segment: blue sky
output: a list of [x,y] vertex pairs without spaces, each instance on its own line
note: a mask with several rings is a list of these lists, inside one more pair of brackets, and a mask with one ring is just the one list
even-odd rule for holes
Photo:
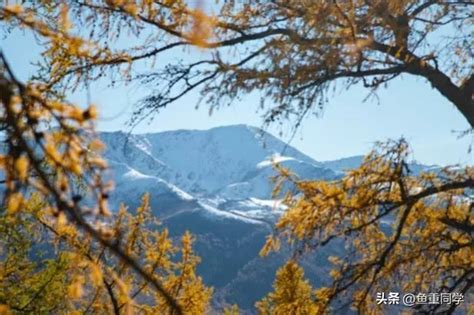
[[[392,82],[387,89],[383,89],[378,92],[378,100],[363,101],[367,95],[367,91],[359,87],[352,88],[346,91],[340,91],[332,95],[321,117],[308,117],[290,144],[317,160],[328,160],[367,153],[375,141],[404,136],[412,146],[414,158],[421,162],[431,164],[473,164],[473,153],[468,153],[468,147],[474,141],[471,135],[459,139],[458,133],[468,129],[469,125],[455,107],[428,84],[425,80],[411,76],[405,76]],[[194,109],[199,95],[195,93],[187,96],[165,109],[161,110],[151,124],[143,123],[135,129],[135,132],[154,132],[179,129],[206,129],[218,126],[237,124],[247,124],[259,127],[262,123],[261,112],[255,112],[260,99],[254,94],[244,98],[229,108],[222,108],[209,116],[207,104],[201,104],[198,110]],[[98,126],[99,130],[130,130],[125,124],[130,117],[134,104],[146,94],[149,90],[136,84],[128,85],[119,85],[113,88],[107,87],[107,82],[94,83],[90,91],[92,102],[99,107],[100,115]],[[24,34],[17,31],[2,40],[1,47],[19,77],[24,81],[35,71],[31,62],[37,59],[41,50],[30,34]],[[71,95],[71,100],[78,104],[86,104],[85,92]],[[277,126],[271,126],[268,130],[277,136],[283,129]],[[280,137],[284,140],[288,140],[292,133],[283,131]],[[192,49],[189,54],[204,54],[202,50]],[[171,58],[167,57],[162,62],[171,62]]]

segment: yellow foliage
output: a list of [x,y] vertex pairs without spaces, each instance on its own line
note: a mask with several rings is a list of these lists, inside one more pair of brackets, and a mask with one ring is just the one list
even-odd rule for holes
[[28,169],[29,161],[27,157],[25,156],[21,156],[15,161],[15,165],[16,171],[18,174],[18,178],[22,181],[24,182],[27,178],[28,174]]
[[14,214],[20,210],[23,202],[23,197],[21,193],[17,192],[18,193],[14,193],[9,196],[8,197],[7,208],[7,212],[10,214]]
[[91,262],[89,263],[90,273],[90,277],[92,281],[92,284],[97,287],[102,285],[103,277],[103,275],[101,269],[96,263]]
[[212,36],[212,31],[214,26],[216,22],[214,18],[205,14],[203,11],[198,9],[193,11],[191,14],[193,21],[192,29],[188,35],[190,42],[199,47],[206,48],[209,40]]
[[280,240],[279,238],[275,238],[271,236],[268,236],[266,241],[260,252],[260,256],[264,256],[268,255],[271,251],[277,251],[280,249],[281,243],[280,245]]
[[240,312],[238,306],[234,304],[235,305],[233,305],[229,307],[224,308],[223,315],[240,315]]
[[302,268],[295,262],[291,260],[277,271],[274,286],[274,291],[270,293],[260,301],[256,303],[257,310],[263,315],[265,314],[284,315],[290,314],[297,315],[311,315],[322,314],[322,311],[312,291],[311,286],[308,281],[304,279],[304,273]]
[[[474,184],[473,168],[455,169],[446,168],[437,173],[412,176],[407,169],[408,146],[404,140],[379,145],[364,161],[360,167],[346,173],[344,177],[333,182],[300,180],[283,173],[282,177],[293,182],[297,189],[294,195],[288,195],[285,200],[288,209],[280,218],[276,225],[278,233],[270,238],[262,252],[268,254],[275,240],[287,238],[291,242],[302,245],[296,249],[302,252],[319,249],[337,239],[344,242],[344,257],[331,256],[328,260],[334,266],[330,274],[333,279],[332,287],[317,289],[316,294],[324,310],[329,309],[334,301],[343,298],[343,293],[350,291],[350,298],[354,308],[363,313],[383,314],[383,310],[373,299],[377,292],[394,291],[401,287],[406,292],[421,292],[441,290],[445,286],[450,287],[453,279],[460,279],[456,289],[470,285],[463,277],[474,267],[474,253],[472,231],[473,214],[470,197],[466,197],[466,190]],[[341,286],[347,289],[338,291]],[[307,247],[303,244],[312,244]]]
[[[112,313],[114,299],[131,307],[161,314],[172,308],[162,292],[153,292],[150,283],[137,276],[138,269],[118,258],[121,254],[144,264],[144,268],[190,314],[202,314],[208,311],[212,289],[207,288],[195,272],[199,259],[192,251],[192,236],[186,232],[178,246],[171,241],[167,230],[151,231],[146,227],[157,222],[151,218],[146,195],[135,216],[122,210],[112,218],[106,199],[109,187],[102,182],[102,175],[108,164],[99,155],[102,145],[94,136],[94,125],[98,115],[95,105],[85,109],[65,101],[65,95],[100,77],[107,69],[113,69],[127,81],[133,65],[174,47],[193,46],[214,50],[200,62],[173,66],[157,75],[164,94],[152,95],[152,105],[145,103],[146,112],[167,105],[179,85],[200,87],[214,108],[226,98],[237,99],[241,93],[262,92],[262,107],[268,102],[274,105],[265,116],[268,123],[295,113],[299,118],[321,103],[334,78],[350,78],[349,84],[356,84],[367,72],[373,81],[363,81],[371,89],[377,88],[408,69],[431,80],[445,75],[437,66],[442,63],[459,95],[465,95],[465,86],[472,78],[471,51],[464,23],[469,20],[470,6],[434,1],[424,4],[414,1],[288,1],[281,5],[271,2],[240,4],[230,0],[219,7],[219,14],[212,16],[182,0],[156,1],[142,0],[136,1],[70,2],[58,5],[46,0],[0,5],[1,24],[30,30],[45,43],[40,70],[34,81],[21,84],[3,59],[0,87],[4,136],[11,151],[0,159],[6,182],[6,213],[13,216],[1,217],[1,227],[7,234],[4,243],[12,242],[21,252],[9,256],[15,264],[0,264],[2,304],[5,292],[19,297],[14,307],[23,307],[44,286],[43,305],[60,305],[70,313],[88,310],[97,313]],[[408,147],[404,140],[395,144],[383,145],[367,156],[360,167],[345,174],[342,179],[329,182],[297,179],[290,171],[280,167],[281,176],[276,179],[276,194],[289,181],[300,195],[286,194],[285,201],[288,208],[276,225],[277,234],[268,238],[261,255],[280,249],[281,238],[306,246],[302,250],[317,248],[338,239],[344,242],[352,259],[332,258],[334,282],[331,287],[318,289],[313,293],[299,266],[292,260],[278,271],[273,292],[256,305],[262,314],[321,314],[342,294],[336,288],[347,287],[354,306],[362,313],[382,313],[371,297],[378,291],[395,284],[409,292],[446,287],[459,282],[453,289],[469,289],[473,268],[472,227],[474,223],[470,196],[465,189],[474,187],[474,169],[470,167],[414,176],[406,171]],[[68,248],[38,272],[26,253],[30,247],[25,231],[43,235],[51,233],[49,240],[57,249]],[[443,44],[427,45],[433,30],[444,24],[454,24],[456,35]],[[78,182],[85,187],[95,206],[92,211],[80,203],[82,195],[74,195]],[[453,55],[436,51],[421,56],[410,50],[413,42],[418,47],[441,47]],[[134,38],[126,49],[117,48],[113,44],[123,34]],[[238,54],[227,54],[224,48],[251,42]],[[77,301],[66,306],[57,296],[66,291]],[[154,301],[153,305],[140,305],[135,296]],[[17,220],[25,229],[10,229],[11,220]],[[90,262],[84,270],[75,270],[84,261]],[[41,204],[41,210],[33,211],[29,204]],[[45,313],[47,308],[34,308],[30,312]],[[81,26],[70,16],[77,13]],[[1,305],[0,312],[7,312],[8,306]],[[444,95],[451,92],[439,87]],[[196,66],[208,65],[205,71]],[[464,101],[465,97],[450,97]]]
[[9,315],[13,313],[11,312],[9,307],[7,306],[9,305],[0,304],[0,315]]
[[72,281],[72,282],[69,286],[68,291],[68,295],[70,299],[76,300],[81,298],[84,292],[83,286],[85,281],[84,277],[82,276],[76,276]]
[[[88,234],[83,234],[67,220],[64,212],[55,213],[44,206],[48,203],[35,193],[31,199],[27,200],[23,211],[17,212],[15,227],[7,217],[0,216],[0,248],[5,249],[9,259],[0,262],[0,301],[4,301],[6,296],[18,296],[18,299],[9,299],[3,309],[10,307],[17,309],[24,307],[34,313],[57,307],[68,313],[83,313],[86,308],[95,313],[112,313],[114,308],[111,298],[121,305],[124,313],[129,313],[138,308],[153,313],[169,312],[172,308],[160,294],[154,291],[152,285],[137,275],[131,267],[112,256],[110,251],[95,241]],[[194,273],[200,258],[193,253],[192,247],[193,239],[190,233],[183,234],[181,245],[175,244],[170,240],[167,229],[157,230],[158,222],[151,214],[146,194],[139,208],[132,214],[124,209],[109,224],[108,228],[114,230],[114,235],[120,235],[129,255],[142,262],[145,270],[153,277],[163,282],[173,298],[186,310],[185,314],[203,314],[208,311],[212,290],[204,285],[201,278]],[[37,242],[50,247],[56,246],[57,253],[47,260],[31,261],[30,253],[35,253],[35,248],[30,246]]]

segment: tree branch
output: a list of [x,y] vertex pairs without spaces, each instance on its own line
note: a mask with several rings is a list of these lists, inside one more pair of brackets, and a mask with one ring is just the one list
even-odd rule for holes
[[373,41],[371,47],[378,51],[389,55],[401,61],[405,64],[404,72],[424,77],[426,79],[431,83],[433,87],[454,104],[468,122],[474,129],[474,99],[472,98],[474,91],[472,88],[474,79],[470,78],[465,86],[459,87],[453,83],[449,77],[444,73],[428,64],[428,63],[405,48],[396,46],[391,46]]
[[348,77],[355,78],[362,78],[367,76],[384,75],[401,74],[405,69],[405,65],[398,65],[396,66],[387,68],[375,69],[362,70],[354,71],[350,70],[342,71],[331,74],[329,74],[318,79],[314,80],[307,84],[300,87],[295,91],[291,95],[295,96],[300,93],[304,90],[311,87],[317,86],[336,79]]
[[120,309],[118,305],[118,303],[115,297],[112,286],[104,279],[103,282],[106,288],[112,303],[115,315],[120,315]]

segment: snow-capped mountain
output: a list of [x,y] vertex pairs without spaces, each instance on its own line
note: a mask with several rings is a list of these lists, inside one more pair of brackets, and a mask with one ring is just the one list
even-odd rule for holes
[[[270,161],[273,157],[277,160],[286,161],[296,161],[320,168],[320,164],[309,157],[294,149],[275,137],[256,128],[240,125],[235,126],[221,127],[204,131],[190,130],[184,130],[138,135],[128,135],[122,132],[102,133],[101,137],[107,146],[106,157],[111,161],[122,163],[142,174],[157,176],[191,193],[202,195],[211,194],[228,186],[243,181],[259,169],[271,167]],[[284,150],[286,157],[278,156]]]
[[[336,177],[336,173],[291,147],[275,137],[257,128],[242,125],[221,127],[203,131],[183,130],[150,134],[131,135],[121,132],[101,133],[101,138],[106,146],[105,157],[111,166],[112,175],[116,183],[115,196],[126,196],[126,201],[134,206],[140,195],[150,191],[153,206],[164,216],[173,215],[186,209],[190,211],[198,208],[216,215],[238,217],[244,219],[242,212],[247,209],[246,214],[251,218],[255,213],[262,220],[262,208],[271,209],[273,185],[270,178],[277,174],[272,163],[277,162],[303,177],[329,179]],[[123,200],[114,197],[111,204],[116,205]],[[229,201],[233,202],[235,209],[229,208]],[[255,204],[257,209],[249,208],[249,204]],[[275,215],[270,211],[266,211],[269,217]]]
[[[254,303],[270,290],[276,269],[287,259],[289,251],[285,249],[263,260],[258,254],[276,219],[286,209],[277,196],[272,196],[273,184],[270,178],[277,174],[273,164],[277,162],[302,178],[329,180],[342,176],[344,170],[357,167],[363,159],[358,156],[336,161],[318,162],[295,149],[272,135],[257,128],[240,125],[201,130],[184,130],[134,135],[121,132],[104,132],[99,135],[106,146],[104,154],[111,167],[111,175],[117,186],[111,196],[111,208],[117,208],[122,201],[132,210],[139,204],[141,196],[147,191],[150,195],[150,203],[154,213],[169,229],[171,234],[177,237],[189,229],[196,237],[195,249],[203,261],[198,270],[207,284],[215,287],[215,304],[236,303],[245,310],[251,310]],[[308,259],[305,265],[306,275],[317,285],[327,280],[328,268],[327,257],[337,246]],[[288,184],[285,189],[293,189]]]

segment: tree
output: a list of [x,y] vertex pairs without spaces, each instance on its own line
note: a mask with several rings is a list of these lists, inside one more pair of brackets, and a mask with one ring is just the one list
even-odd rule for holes
[[[474,170],[471,166],[463,169],[447,168],[434,172],[425,172],[417,176],[410,173],[407,161],[409,151],[405,140],[381,144],[367,156],[360,167],[348,172],[343,178],[330,182],[298,179],[287,170],[281,169],[278,186],[289,181],[296,187],[295,192],[286,196],[285,203],[289,208],[277,222],[275,235],[268,240],[262,251],[263,255],[279,247],[280,241],[285,240],[292,243],[297,257],[310,250],[317,250],[338,240],[343,242],[345,250],[338,256],[330,257],[332,282],[330,286],[319,289],[317,302],[323,311],[336,310],[349,304],[360,313],[384,314],[384,304],[378,305],[376,298],[377,293],[391,292],[447,294],[460,293],[466,296],[466,309],[472,310],[472,289],[474,285],[474,222],[472,192],[474,181]],[[452,314],[460,304],[418,304],[415,310],[424,314]]]
[[[11,216],[21,215],[34,195],[44,201],[43,207],[48,217],[58,226],[59,233],[73,239],[74,245],[85,251],[84,246],[93,241],[108,251],[126,267],[131,269],[159,292],[172,309],[181,314],[182,310],[172,295],[165,290],[160,280],[145,269],[133,254],[129,248],[124,248],[120,242],[120,229],[113,231],[107,218],[111,216],[107,201],[110,184],[106,184],[102,179],[103,172],[107,167],[106,162],[100,158],[99,152],[102,147],[101,142],[94,137],[93,121],[97,113],[93,106],[83,110],[58,98],[51,95],[51,90],[45,89],[44,85],[30,84],[24,85],[16,79],[4,56],[0,54],[1,61],[0,84],[2,112],[0,118],[5,138],[5,153],[1,155],[0,164],[5,177],[2,215]],[[85,277],[77,274],[70,292],[72,297],[80,297]],[[72,261],[79,266],[84,256],[72,255],[78,259]],[[78,190],[78,182],[85,186],[86,190]],[[93,206],[86,205],[84,199],[88,200]],[[121,227],[120,219],[114,223]],[[114,282],[121,283],[122,279],[117,278]],[[126,296],[123,284],[122,296]],[[67,224],[72,221],[75,225]],[[79,241],[81,237],[87,239]],[[85,267],[79,271],[84,272]]]
[[67,275],[71,270],[72,265],[69,258],[65,252],[59,253],[54,259],[44,257],[46,253],[41,252],[48,250],[41,246],[34,249],[35,244],[42,244],[43,231],[40,224],[34,219],[42,209],[38,199],[34,197],[26,206],[21,215],[16,216],[2,215],[0,219],[0,246],[2,259],[0,263],[0,305],[16,312],[33,313],[51,313],[59,309],[67,309],[68,303],[64,296],[67,296]]
[[280,315],[320,314],[322,313],[315,300],[311,286],[308,281],[304,279],[304,271],[296,262],[290,260],[282,267],[277,271],[274,286],[274,292],[269,293],[266,297],[256,304],[256,306],[260,314],[271,315],[271,314]]
[[[49,214],[44,202],[35,194],[26,204],[22,211],[14,215],[3,213],[0,219],[1,243],[3,252],[0,267],[0,305],[16,313],[82,313],[121,314],[128,313],[153,314],[160,313],[172,314],[176,311],[163,296],[155,292],[147,281],[141,280],[127,263],[117,258],[110,249],[100,244],[89,235],[80,233],[78,229],[63,218],[56,220]],[[121,237],[116,239],[129,257],[139,260],[148,274],[163,283],[166,291],[184,308],[186,314],[203,314],[208,310],[212,290],[204,286],[200,277],[196,276],[196,266],[200,259],[193,254],[191,234],[187,233],[182,237],[181,246],[173,244],[166,229],[159,228],[159,223],[151,214],[146,194],[139,208],[132,214],[122,207],[112,225],[112,231]]]
[[[63,95],[44,82],[32,80],[24,84],[17,79],[5,56],[0,51],[0,87],[1,103],[0,120],[5,148],[0,156],[0,164],[4,177],[3,209],[1,215],[10,218],[23,215],[34,197],[43,201],[42,210],[47,219],[34,223],[44,225],[61,239],[67,239],[67,245],[74,248],[74,252],[65,252],[66,261],[75,266],[75,271],[68,274],[69,285],[67,289],[73,309],[82,309],[84,292],[96,289],[96,294],[85,311],[92,309],[118,314],[131,305],[133,297],[148,291],[150,286],[156,290],[160,305],[169,309],[172,314],[182,314],[183,310],[176,300],[188,301],[181,295],[191,296],[193,302],[186,311],[197,313],[207,308],[211,292],[194,273],[197,259],[192,252],[190,236],[186,234],[183,240],[186,255],[190,260],[179,263],[171,262],[167,265],[157,265],[153,268],[146,264],[148,257],[142,256],[161,247],[154,242],[161,237],[164,244],[168,243],[167,232],[163,235],[150,233],[142,224],[145,218],[131,218],[123,213],[112,217],[107,201],[111,185],[103,180],[103,173],[108,164],[99,156],[104,145],[95,137],[94,122],[98,112],[93,104],[84,109],[66,101]],[[1,7],[2,21],[11,22],[10,26],[28,27],[52,46],[46,54],[53,59],[66,62],[71,59],[94,55],[96,51],[81,38],[70,33],[67,12],[62,10],[58,21],[53,24],[38,20],[42,10],[25,12],[20,5]],[[122,223],[128,224],[138,219],[130,243],[121,244],[121,239],[124,235]],[[185,269],[185,274],[175,281],[181,289],[171,293],[163,285],[173,273],[183,273]],[[17,271],[12,273],[8,269],[3,276],[26,277],[36,270]],[[175,251],[174,246],[164,249],[162,260],[168,258]],[[14,241],[9,247],[21,246],[19,250],[27,251],[29,245]],[[46,13],[54,11],[55,7],[41,1]],[[140,278],[144,281],[136,293],[130,292]],[[101,251],[97,259],[89,253],[98,247]],[[47,268],[44,276],[36,273],[38,284],[51,269]],[[13,255],[14,261],[26,259],[25,254],[18,256]],[[88,288],[85,284],[89,276],[93,286]],[[110,298],[106,304],[100,296],[105,294]],[[29,296],[26,292],[26,297],[35,300],[41,295]],[[56,64],[49,69],[54,77]],[[103,266],[97,266],[102,258],[106,260]],[[29,266],[26,260],[25,267],[34,268],[34,262]],[[111,278],[107,282],[101,282],[106,276]],[[46,299],[54,299],[55,295],[48,295]],[[193,289],[200,295],[192,296]],[[48,285],[36,291],[43,292]],[[23,226],[19,225],[14,227],[22,230]],[[79,183],[86,189],[79,189]],[[156,272],[166,274],[157,276]],[[61,295],[62,290],[54,293]],[[134,237],[141,237],[135,242]]]
[[[2,16],[31,28],[51,26],[42,32],[59,32],[63,35],[50,41],[46,51],[42,74],[37,77],[58,90],[95,79],[109,69],[117,70],[122,69],[129,80],[139,80],[152,86],[154,91],[137,109],[135,118],[139,120],[172,103],[192,90],[200,89],[203,97],[213,109],[233,100],[242,94],[258,91],[262,93],[262,106],[267,105],[266,122],[296,116],[297,122],[308,113],[323,107],[326,94],[337,81],[349,87],[360,82],[372,92],[402,74],[409,74],[424,78],[454,105],[473,127],[474,123],[472,56],[470,33],[472,2],[443,0],[363,1],[225,1],[211,8],[217,13],[209,15],[199,8],[192,8],[184,1],[107,1],[95,3],[87,1],[66,1],[64,5],[56,8],[41,0],[23,7],[2,7]],[[142,68],[134,75],[133,66],[156,58],[170,51],[182,50],[189,46],[198,46],[211,52],[203,59],[166,65]],[[117,49],[113,44],[119,32],[128,32],[131,37],[126,43],[126,48]],[[78,31],[76,25],[68,20],[68,13],[73,13],[75,21],[81,26],[81,39],[70,38],[71,31]]]

